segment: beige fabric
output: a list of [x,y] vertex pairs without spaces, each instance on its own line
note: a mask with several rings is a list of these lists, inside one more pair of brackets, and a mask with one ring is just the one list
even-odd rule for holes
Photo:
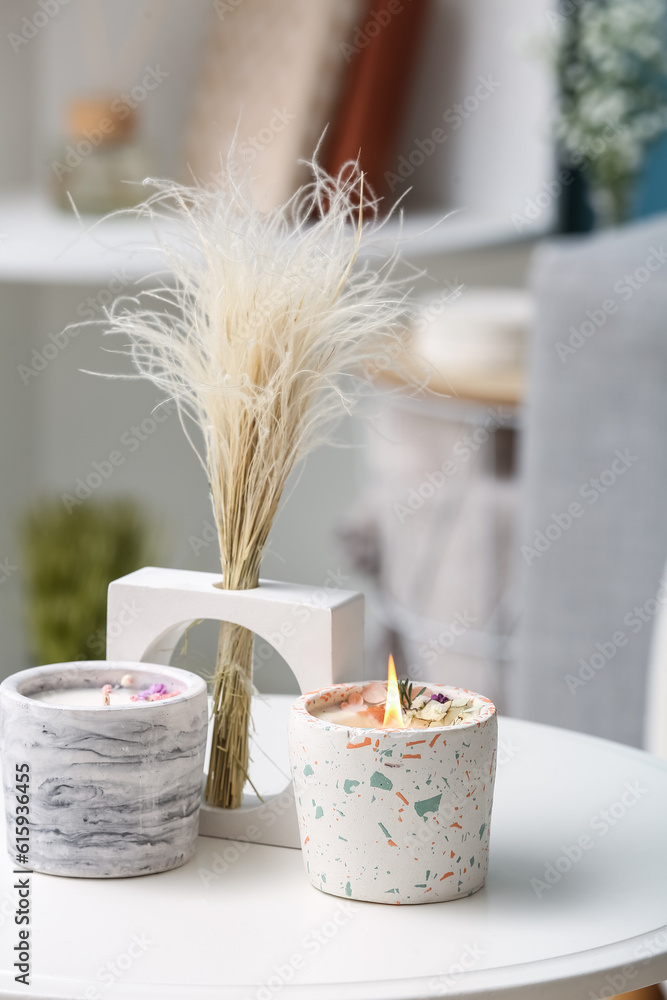
[[364,6],[359,0],[256,0],[216,0],[186,151],[187,161],[195,177],[207,184],[214,181],[238,127],[238,145],[242,161],[250,165],[255,176],[252,193],[266,210],[289,198],[301,180],[298,158],[310,156],[322,131],[332,115],[346,66],[341,47]]

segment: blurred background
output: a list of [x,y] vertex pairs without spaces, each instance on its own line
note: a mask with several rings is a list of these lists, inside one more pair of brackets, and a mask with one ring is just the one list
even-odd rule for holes
[[[418,307],[411,331],[415,361],[429,366],[430,385],[417,396],[378,375],[376,393],[339,431],[339,446],[312,455],[278,516],[262,575],[332,589],[362,589],[367,597],[366,678],[383,677],[391,650],[404,677],[459,684],[493,697],[503,712],[590,732],[667,754],[667,635],[663,573],[667,552],[667,215],[667,105],[665,0],[261,0],[5,0],[0,11],[0,351],[0,669],[4,675],[37,662],[104,656],[105,590],[109,580],[147,563],[216,572],[219,561],[206,484],[174,414],[147,383],[96,378],[87,372],[125,372],[123,359],[104,353],[99,326],[64,331],[71,323],[97,319],[118,294],[126,294],[157,265],[141,248],[151,233],[125,216],[81,236],[103,213],[140,201],[144,176],[162,176],[213,184],[234,134],[242,159],[253,171],[256,198],[268,209],[290,195],[305,176],[298,159],[310,156],[327,125],[319,157],[332,172],[356,155],[387,208],[402,199],[404,268],[412,270]],[[293,691],[293,679],[274,651],[257,643],[256,683],[264,691]],[[213,668],[216,627],[194,628],[177,660],[205,674]]]

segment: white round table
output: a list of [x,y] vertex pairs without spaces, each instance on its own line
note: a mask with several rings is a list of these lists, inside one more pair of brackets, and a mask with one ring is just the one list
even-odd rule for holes
[[539,725],[502,719],[489,874],[485,888],[470,898],[430,905],[390,906],[344,900],[322,894],[305,880],[300,851],[201,838],[195,859],[181,869],[159,875],[123,880],[81,880],[31,875],[31,986],[14,983],[13,952],[18,930],[13,917],[17,899],[11,860],[0,860],[0,996],[108,1000],[394,1000],[451,996],[566,1000],[626,992],[667,978],[667,765],[639,751],[586,736]]

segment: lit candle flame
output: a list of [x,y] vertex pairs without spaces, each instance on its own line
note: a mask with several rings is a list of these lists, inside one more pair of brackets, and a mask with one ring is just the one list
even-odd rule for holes
[[405,728],[402,715],[399,690],[394,661],[392,655],[389,656],[386,706],[382,729],[400,729]]

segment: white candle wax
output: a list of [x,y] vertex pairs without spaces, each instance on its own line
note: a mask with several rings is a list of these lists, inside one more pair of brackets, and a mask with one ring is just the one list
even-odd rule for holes
[[[48,689],[28,695],[33,699],[54,706],[71,707],[105,707],[102,687],[85,686],[81,687],[59,688]],[[120,705],[133,705],[137,706],[159,704],[163,701],[152,701],[136,698],[140,690],[134,687],[114,687],[109,693],[109,707]],[[175,695],[180,692],[176,691]]]

